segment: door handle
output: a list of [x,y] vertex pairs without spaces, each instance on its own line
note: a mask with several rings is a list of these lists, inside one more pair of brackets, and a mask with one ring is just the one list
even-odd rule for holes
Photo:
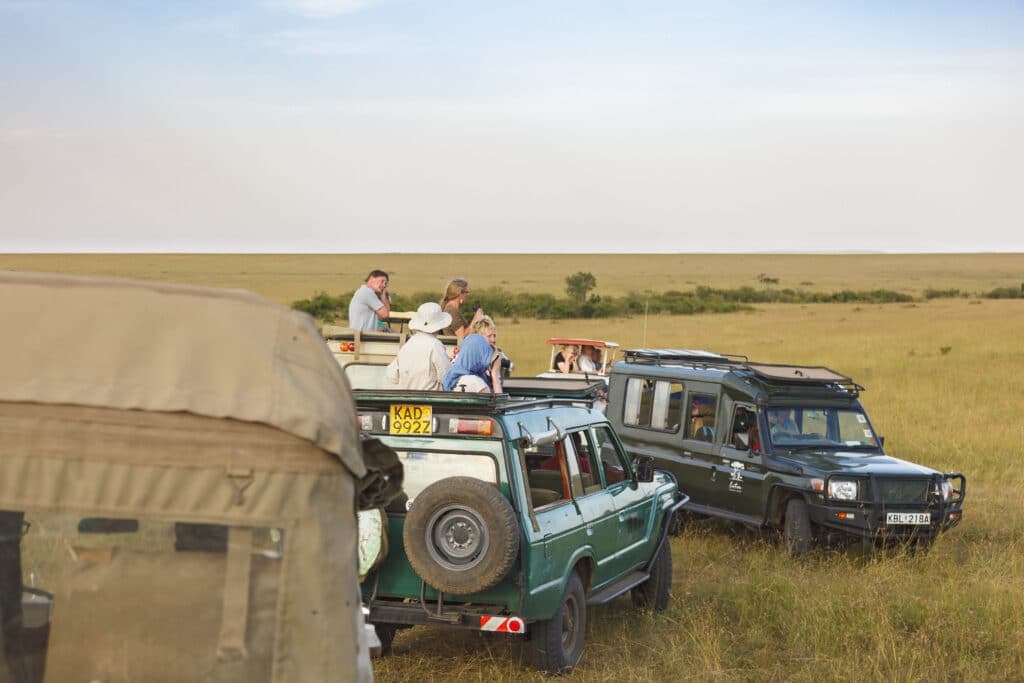
[[588,536],[592,536],[594,532],[593,525],[589,523],[586,526],[586,532]]

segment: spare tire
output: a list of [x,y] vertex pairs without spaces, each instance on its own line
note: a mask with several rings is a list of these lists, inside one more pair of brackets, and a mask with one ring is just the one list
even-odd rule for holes
[[495,486],[475,478],[458,476],[444,479],[431,484],[415,497],[406,517],[403,532],[403,542],[410,565],[427,584],[441,591],[458,595],[477,593],[494,586],[511,568],[518,554],[519,530],[515,513],[509,502]]

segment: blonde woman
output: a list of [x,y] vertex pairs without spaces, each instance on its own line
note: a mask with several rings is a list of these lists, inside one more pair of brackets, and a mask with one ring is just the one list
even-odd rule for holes
[[502,389],[502,382],[501,363],[503,355],[496,345],[497,331],[496,324],[490,316],[481,314],[480,318],[470,325],[472,334],[478,334],[484,337],[489,343],[493,350],[492,356],[489,365],[489,374],[491,378],[494,393],[501,393]]
[[444,296],[440,303],[441,309],[452,317],[452,324],[443,330],[444,335],[454,335],[462,338],[471,333],[470,326],[475,323],[484,315],[482,309],[477,308],[469,322],[460,309],[469,293],[469,283],[460,277],[452,280],[447,284]]

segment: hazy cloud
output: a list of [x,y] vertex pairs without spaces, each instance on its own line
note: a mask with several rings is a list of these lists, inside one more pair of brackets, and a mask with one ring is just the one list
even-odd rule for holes
[[310,30],[288,30],[278,32],[267,38],[263,43],[268,47],[292,55],[330,56],[364,54],[371,51],[369,44],[352,41],[341,37],[328,31]]
[[348,14],[357,13],[379,2],[376,0],[270,0],[267,4],[272,7],[308,18],[328,18]]

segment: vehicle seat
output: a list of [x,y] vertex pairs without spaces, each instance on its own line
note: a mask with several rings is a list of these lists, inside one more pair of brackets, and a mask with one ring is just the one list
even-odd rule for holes
[[554,491],[544,488],[531,488],[530,492],[533,508],[538,508],[555,502],[561,499],[561,495]]
[[562,479],[560,471],[556,470],[540,469],[535,469],[528,472],[529,482],[531,489],[546,489],[555,493],[561,498],[562,493]]

